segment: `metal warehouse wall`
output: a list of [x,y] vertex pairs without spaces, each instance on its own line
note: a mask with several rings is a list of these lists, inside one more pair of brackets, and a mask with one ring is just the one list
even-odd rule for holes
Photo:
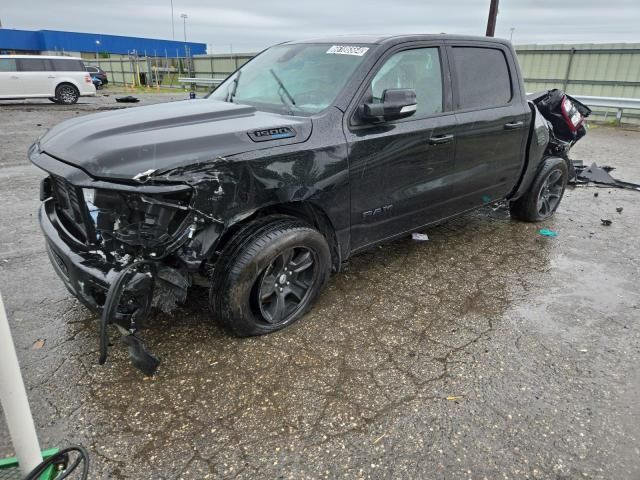
[[108,73],[109,81],[114,84],[124,84],[131,85],[134,81],[134,73],[145,73],[150,85],[155,85],[156,76],[162,87],[182,87],[178,82],[179,77],[225,78],[243,64],[254,56],[254,54],[222,54],[218,55],[210,55],[188,58],[171,56],[163,57],[139,58],[135,61],[128,58],[108,59],[86,59],[85,64],[98,66]]
[[193,77],[203,77],[224,78],[233,72],[256,54],[222,54],[218,55],[211,55],[193,58],[194,70]]
[[520,64],[524,74],[527,90],[531,92],[556,87],[566,89],[570,94],[599,96],[640,98],[640,44],[586,44],[572,45],[560,44],[558,45],[529,45],[516,47]]
[[[553,88],[562,88],[570,94],[579,95],[613,97],[640,98],[640,44],[568,44],[546,45],[524,45],[515,47],[523,73],[527,92],[533,92]],[[625,110],[624,122],[640,123],[640,111]],[[602,120],[605,113],[609,115],[616,112],[612,109],[598,108],[594,113],[594,118]]]
[[185,56],[185,45],[189,50],[191,55],[206,54],[206,44],[200,43],[136,37],[120,36],[95,33],[72,32],[47,30],[33,31],[0,29],[0,49],[15,50],[89,52],[126,54],[135,49],[139,55],[178,56]]
[[[529,45],[515,46],[525,80],[525,85],[528,93],[553,88],[561,88],[571,94],[596,96],[640,98],[640,44],[560,44],[556,45]],[[201,56],[193,58],[187,68],[176,59],[166,59],[160,58],[152,61],[158,67],[173,65],[171,69],[174,75],[166,75],[166,81],[162,81],[162,86],[178,86],[177,76],[186,76],[210,78],[224,78],[254,55],[253,54],[226,54]],[[133,68],[128,61],[100,59],[99,64],[105,70],[110,73],[115,83],[133,83]],[[640,111],[625,110],[625,121],[640,122]],[[147,60],[139,59],[139,71],[149,71]],[[600,108],[595,113],[594,118],[602,119],[603,113],[616,111]]]
[[34,31],[19,30],[0,28],[0,51],[5,50],[39,51],[43,50],[40,36]]

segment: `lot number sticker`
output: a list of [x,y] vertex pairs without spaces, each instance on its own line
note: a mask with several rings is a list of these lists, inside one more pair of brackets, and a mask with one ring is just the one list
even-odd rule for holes
[[364,47],[343,45],[335,45],[327,50],[326,54],[337,54],[348,55],[363,56],[369,49],[368,47]]

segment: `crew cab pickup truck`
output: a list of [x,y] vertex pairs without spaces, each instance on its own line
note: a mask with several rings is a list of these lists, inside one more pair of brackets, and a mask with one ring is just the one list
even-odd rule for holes
[[50,174],[42,181],[39,218],[53,266],[72,294],[101,316],[102,363],[106,359],[107,325],[116,324],[126,337],[135,363],[149,373],[158,363],[134,334],[153,305],[168,310],[185,299],[192,286],[208,287],[212,316],[238,336],[261,335],[281,329],[304,316],[335,270],[350,256],[381,243],[495,202],[508,201],[513,218],[526,221],[543,221],[556,211],[568,181],[568,150],[584,133],[588,109],[557,89],[527,98],[515,53],[509,42],[492,38],[441,35],[339,37],[283,43],[267,49],[237,70],[206,98],[100,113],[66,121],[50,130],[29,149],[30,161]]

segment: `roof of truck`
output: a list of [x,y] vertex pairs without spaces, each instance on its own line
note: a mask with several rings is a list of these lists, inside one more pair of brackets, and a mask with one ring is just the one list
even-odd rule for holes
[[392,44],[424,40],[443,40],[466,41],[476,41],[500,43],[510,45],[508,40],[492,37],[480,36],[458,35],[441,33],[439,34],[408,34],[396,35],[362,34],[340,35],[314,38],[296,41],[284,42],[287,43],[337,43],[360,44]]

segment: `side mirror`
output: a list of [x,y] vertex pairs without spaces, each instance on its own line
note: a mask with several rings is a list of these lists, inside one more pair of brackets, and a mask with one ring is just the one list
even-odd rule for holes
[[363,120],[367,122],[373,122],[390,121],[405,118],[411,116],[416,112],[417,106],[416,93],[414,89],[386,89],[383,93],[382,103],[365,103],[360,108],[360,115]]

